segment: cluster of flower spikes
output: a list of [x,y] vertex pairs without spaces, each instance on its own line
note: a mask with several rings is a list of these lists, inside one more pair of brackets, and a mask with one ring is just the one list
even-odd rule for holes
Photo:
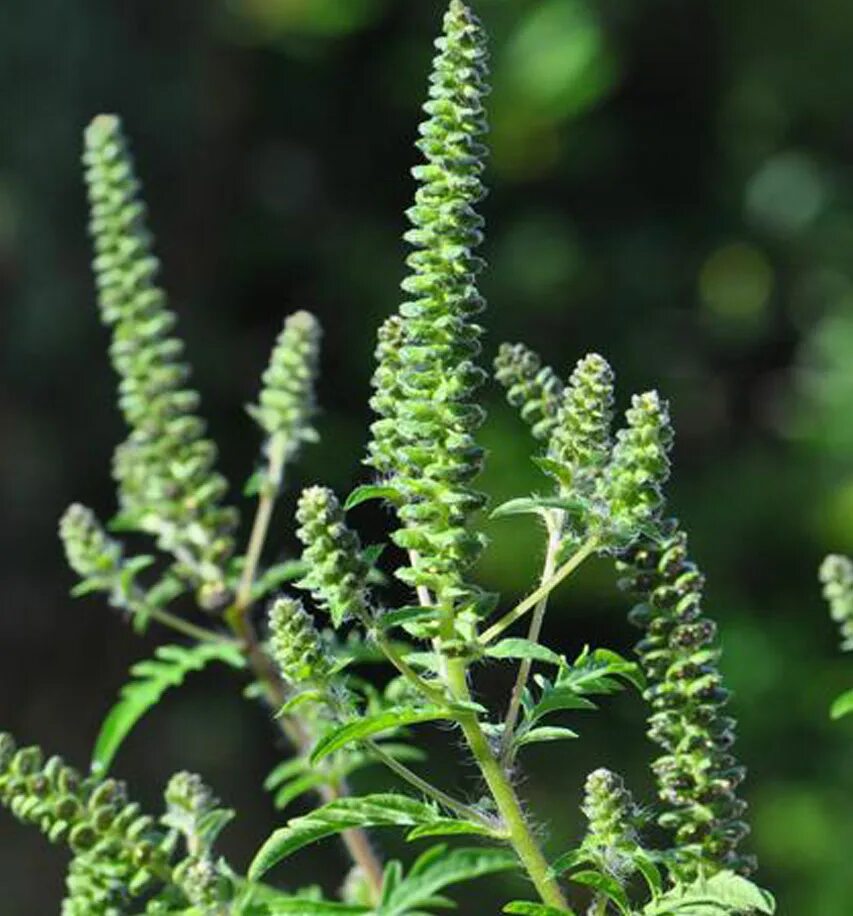
[[332,673],[332,665],[313,620],[298,600],[283,597],[274,601],[269,610],[270,651],[285,682],[292,687],[311,686],[322,688],[328,687]]
[[590,353],[578,362],[564,387],[552,369],[543,366],[539,357],[521,344],[503,345],[495,362],[496,378],[506,388],[509,402],[520,410],[521,416],[531,427],[534,436],[547,444],[542,466],[557,480],[559,494],[572,503],[566,516],[568,537],[574,541],[595,533],[605,547],[622,546],[656,524],[664,504],[662,488],[669,474],[669,453],[673,441],[668,405],[653,391],[634,396],[626,415],[626,426],[618,432],[614,443],[611,431],[614,413],[614,373],[604,357]]
[[296,517],[300,525],[297,534],[304,545],[303,558],[309,571],[299,583],[299,587],[309,591],[322,608],[328,612],[336,629],[345,620],[351,618],[362,620],[367,619],[366,585],[369,566],[363,554],[357,534],[347,526],[342,508],[334,493],[327,488],[316,486],[304,490],[299,500]]
[[154,255],[131,157],[117,117],[103,115],[95,118],[86,131],[84,160],[91,213],[90,229],[95,249],[94,268],[102,321],[112,329],[111,360],[120,378],[119,403],[130,433],[115,453],[114,472],[118,483],[121,514],[127,525],[155,536],[161,549],[172,554],[183,577],[199,590],[204,605],[214,607],[226,599],[221,571],[233,548],[234,510],[222,504],[228,485],[215,469],[216,447],[205,435],[205,423],[197,416],[198,394],[185,387],[189,372],[182,360],[183,343],[171,334],[176,320],[157,281],[159,263]]
[[474,208],[485,194],[480,178],[486,151],[479,141],[486,129],[482,99],[487,91],[486,38],[477,19],[461,0],[451,0],[430,81],[430,98],[424,108],[429,117],[421,127],[418,145],[427,162],[412,171],[419,184],[415,204],[407,213],[413,227],[405,237],[416,249],[407,259],[412,272],[402,285],[411,298],[400,307],[397,320],[385,324],[378,349],[382,362],[374,380],[378,389],[372,403],[380,418],[373,426],[368,461],[399,493],[398,515],[402,524],[393,540],[411,556],[411,565],[397,572],[408,584],[432,590],[439,606],[452,610],[468,597],[463,574],[483,548],[482,536],[470,529],[470,516],[484,505],[486,499],[470,487],[482,466],[483,453],[473,437],[485,414],[473,398],[485,375],[476,364],[482,330],[472,319],[485,307],[475,284],[483,263],[471,253],[482,240],[482,220]]
[[747,804],[736,795],[745,773],[731,752],[735,737],[735,721],[722,712],[729,698],[718,669],[719,652],[714,622],[702,615],[704,577],[688,556],[687,538],[674,519],[666,521],[658,538],[641,540],[622,552],[619,567],[626,574],[622,586],[642,599],[629,617],[645,633],[637,648],[648,682],[645,698],[650,703],[649,736],[665,753],[653,763],[660,798],[665,806],[658,823],[674,832],[682,869],[688,877],[699,869],[733,869],[747,874],[755,864],[737,848],[749,830],[742,818]]
[[91,510],[80,504],[71,504],[60,519],[59,532],[69,566],[85,582],[91,583],[92,587],[104,591],[112,591],[120,582],[122,566],[122,549],[118,542],[109,537]]
[[0,802],[19,820],[36,826],[54,843],[65,842],[75,855],[68,877],[68,896],[63,908],[63,916],[96,916],[126,911],[131,901],[149,892],[153,887],[171,881],[171,867],[164,834],[156,829],[154,819],[141,813],[139,806],[129,802],[123,785],[115,780],[82,779],[79,773],[57,756],[46,760],[38,747],[17,748],[9,734],[0,733]]
[[267,368],[262,377],[262,387],[258,404],[249,406],[248,411],[269,438],[265,446],[268,457],[272,458],[275,451],[280,450],[281,464],[293,460],[304,443],[317,441],[317,433],[311,425],[317,410],[315,388],[318,370],[321,330],[316,318],[308,312],[300,311],[287,318],[276,342]]
[[842,650],[853,651],[853,560],[846,556],[838,554],[833,554],[826,557],[821,565],[819,575],[823,588],[823,594],[829,606],[831,617],[840,627],[842,639]]
[[611,875],[621,881],[629,877],[634,870],[633,855],[638,849],[636,826],[639,819],[639,811],[630,792],[619,775],[603,767],[590,773],[585,783],[583,803],[581,809],[588,822],[587,830],[581,849],[600,870]]

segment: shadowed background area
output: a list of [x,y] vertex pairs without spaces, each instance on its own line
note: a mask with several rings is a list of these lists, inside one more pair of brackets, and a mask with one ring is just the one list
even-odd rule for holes
[[[615,365],[624,407],[631,391],[656,385],[671,399],[678,436],[671,498],[709,580],[708,609],[721,623],[726,674],[734,691],[761,882],[777,891],[781,913],[848,916],[853,898],[853,720],[830,724],[826,708],[853,676],[819,597],[815,570],[824,552],[853,548],[853,8],[838,0],[779,0],[774,4],[661,0],[480,0],[476,5],[493,36],[493,152],[488,179],[488,359],[501,341],[523,339],[565,374],[580,355],[597,349]],[[138,637],[97,599],[73,600],[54,525],[68,502],[81,499],[106,518],[114,509],[108,461],[123,434],[90,279],[79,152],[83,125],[98,111],[119,111],[133,143],[169,288],[224,467],[237,493],[258,462],[257,432],[244,413],[284,314],[301,307],[315,311],[324,325],[321,444],[307,450],[292,485],[323,482],[344,493],[361,480],[374,329],[398,304],[418,109],[443,4],[437,0],[217,0],[33,3],[15,0],[0,5],[0,490],[0,726],[84,765],[97,728],[131,665],[156,643]],[[155,806],[168,773],[197,768],[240,815],[224,846],[241,865],[277,821],[260,783],[279,756],[267,712],[242,699],[230,674],[199,675],[141,724],[116,763],[137,796]],[[583,740],[531,750],[519,775],[533,811],[553,819],[551,851],[578,838],[580,786],[587,771],[602,764],[622,771],[641,800],[652,801],[642,703],[626,693],[574,722]],[[611,572],[601,563],[555,596],[546,639],[567,654],[590,642],[629,651],[634,637]],[[58,911],[64,855],[0,813],[0,882],[5,916]],[[481,437],[491,453],[484,485],[495,501],[526,494],[539,483],[524,428],[492,388],[493,411]],[[541,560],[542,533],[527,519],[488,523],[492,544],[480,567],[485,586],[523,595]],[[331,891],[344,865],[338,846],[330,842],[275,873],[292,887],[319,880]],[[450,770],[446,735],[434,733],[436,778],[458,788],[471,769]],[[292,492],[275,519],[273,553],[291,549]],[[482,887],[463,898],[462,913],[492,913],[498,908]],[[381,512],[357,514],[368,543],[385,524]],[[488,695],[507,688],[505,672],[488,669],[482,683]],[[382,851],[413,855],[383,835]]]

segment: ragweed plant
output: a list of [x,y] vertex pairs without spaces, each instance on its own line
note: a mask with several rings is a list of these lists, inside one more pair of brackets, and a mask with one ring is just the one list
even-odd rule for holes
[[[489,377],[482,354],[480,258],[488,80],[486,38],[479,20],[462,0],[451,0],[437,48],[420,136],[403,303],[379,330],[371,405],[374,411],[365,463],[374,475],[343,500],[320,484],[302,492],[293,524],[303,555],[268,564],[268,539],[288,468],[317,436],[315,388],[321,334],[316,319],[302,311],[286,319],[250,414],[260,431],[261,467],[245,490],[257,500],[245,547],[241,547],[239,521],[205,427],[158,271],[132,158],[118,118],[99,115],[85,132],[85,161],[100,313],[112,336],[110,350],[128,433],[113,462],[119,513],[106,527],[86,506],[72,505],[61,519],[60,534],[81,594],[98,593],[140,630],[162,626],[180,638],[137,665],[97,737],[88,774],[0,735],[0,800],[15,816],[69,847],[72,856],[63,913],[75,914],[425,914],[449,907],[448,887],[486,875],[513,871],[527,878],[530,899],[507,901],[502,912],[538,916],[578,913],[647,916],[773,913],[773,900],[747,878],[756,863],[741,849],[748,831],[739,787],[745,772],[734,755],[735,723],[727,713],[715,627],[703,606],[703,577],[688,554],[686,534],[665,508],[673,433],[667,402],[654,390],[634,395],[618,429],[615,374],[602,355],[584,355],[566,378],[521,344],[501,346],[493,373],[531,432],[531,457],[543,473],[541,493],[520,495],[491,511],[493,517],[534,516],[545,528],[544,562],[539,582],[513,607],[477,584],[474,564],[487,545],[480,526],[487,499],[477,484],[485,455],[476,437],[486,415],[480,398]],[[192,672],[216,662],[249,679],[249,695],[265,701],[287,750],[266,782],[283,822],[246,866],[227,862],[214,847],[234,812],[222,808],[199,777],[180,772],[168,783],[163,812],[146,815],[109,772],[133,725]],[[533,744],[574,738],[572,716],[625,687],[637,689],[648,702],[657,798],[639,807],[619,774],[599,768],[586,781],[582,812],[588,826],[573,848],[547,856],[541,812],[531,811],[517,788],[522,755]],[[587,648],[574,659],[540,641],[550,596],[593,556],[615,567],[638,602],[630,618],[644,632],[635,662],[604,648]],[[334,901],[273,871],[297,851],[337,835],[353,860]],[[419,727],[440,722],[465,764],[477,767],[468,799],[458,797],[432,780],[417,741]],[[353,523],[358,505],[380,499],[392,512],[389,551],[364,546]],[[413,843],[439,839],[408,866],[383,859],[377,832],[400,828]],[[515,683],[505,702],[491,702],[478,691],[476,674],[485,663],[511,666]],[[836,618],[849,629],[849,568],[837,563],[824,575]],[[353,795],[349,777],[366,766],[382,767],[392,781],[378,794]],[[150,537],[157,553],[135,555],[121,539],[124,531]],[[363,665],[385,660],[391,674],[373,684]],[[291,817],[297,798],[309,807]]]

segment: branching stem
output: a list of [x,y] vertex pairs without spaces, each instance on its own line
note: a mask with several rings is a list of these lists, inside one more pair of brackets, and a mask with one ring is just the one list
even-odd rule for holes
[[545,582],[530,595],[502,617],[481,635],[480,641],[483,646],[487,645],[515,622],[521,618],[537,605],[541,599],[546,597],[561,583],[579,567],[599,546],[597,538],[592,536],[576,551],[577,552],[558,569],[550,579]]
[[[512,741],[521,706],[522,698],[532,666],[531,659],[522,659],[513,688],[507,713],[505,718],[500,751],[501,764],[506,768],[512,755]],[[548,528],[548,540],[542,574],[540,580],[542,584],[548,582],[554,575],[557,557],[561,541],[562,517],[563,513],[550,513],[545,514]],[[539,639],[550,593],[546,593],[539,600],[534,609],[527,637],[529,641],[536,643]]]

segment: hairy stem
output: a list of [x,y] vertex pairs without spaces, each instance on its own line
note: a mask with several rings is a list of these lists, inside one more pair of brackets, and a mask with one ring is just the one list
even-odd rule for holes
[[[479,768],[489,788],[507,829],[509,841],[525,868],[543,902],[550,906],[567,910],[567,903],[557,882],[550,872],[550,868],[526,819],[519,800],[502,767],[493,753],[476,715],[464,715],[460,720],[463,733]],[[448,661],[453,690],[459,700],[468,702],[471,698],[466,681],[467,674],[464,661],[453,659]]]
[[[532,666],[531,659],[523,659],[520,665],[511,696],[510,702],[505,719],[500,751],[500,760],[505,769],[510,761],[512,740],[521,706],[522,697]],[[554,575],[557,555],[559,550],[562,519],[562,513],[558,516],[549,512],[546,516],[548,528],[548,540],[545,559],[540,580],[541,584],[548,582]],[[550,593],[546,593],[539,600],[534,609],[527,637],[529,641],[536,643],[539,639]]]
[[536,606],[542,598],[547,597],[555,588],[578,568],[599,546],[598,539],[594,536],[588,539],[576,552],[571,558],[558,569],[550,579],[545,582],[530,595],[502,617],[482,634],[480,638],[481,644],[486,645],[491,642],[506,629]]

